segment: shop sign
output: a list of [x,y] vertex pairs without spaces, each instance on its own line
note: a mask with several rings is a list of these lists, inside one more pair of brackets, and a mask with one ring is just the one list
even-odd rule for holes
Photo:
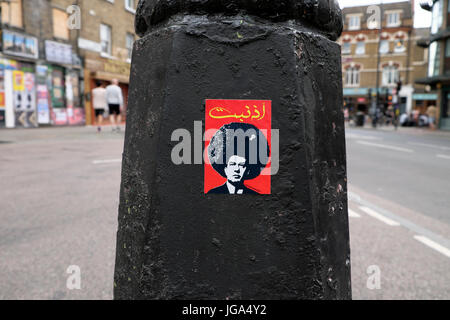
[[62,64],[72,65],[72,46],[70,45],[57,42],[48,40],[46,40],[45,43],[45,47],[46,57],[47,61]]
[[101,45],[100,43],[85,39],[81,38],[79,38],[78,41],[78,46],[81,50],[82,49],[95,52],[101,52]]
[[104,63],[104,71],[107,72],[115,74],[125,75],[129,75],[130,73],[130,64],[128,63],[123,62],[119,61],[109,60],[108,61]]
[[38,39],[34,37],[14,32],[3,30],[2,37],[3,48],[3,52],[6,54],[22,57],[34,59],[38,59]]

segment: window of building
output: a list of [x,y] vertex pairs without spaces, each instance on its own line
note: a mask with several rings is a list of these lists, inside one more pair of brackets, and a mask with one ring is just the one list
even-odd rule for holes
[[386,16],[387,22],[387,26],[390,27],[396,27],[401,25],[400,17],[400,13],[398,12],[391,12],[387,13],[387,18]]
[[128,61],[131,61],[132,55],[133,46],[134,40],[134,35],[130,33],[127,33],[126,38],[126,46],[128,53]]
[[428,76],[431,77],[439,75],[440,71],[440,42],[436,41],[432,43],[431,44],[429,48],[429,57],[428,72]]
[[388,53],[389,51],[389,40],[381,40],[380,42],[379,53],[384,54]]
[[393,65],[391,66],[387,66],[383,67],[383,72],[382,76],[383,80],[383,85],[389,86],[387,85],[392,85],[396,84],[399,80],[399,70],[397,66]]
[[111,27],[107,25],[101,23],[100,28],[100,33],[101,49],[101,53],[108,56],[111,56],[112,52],[112,43],[111,38],[112,40],[111,33]]
[[432,19],[431,30],[431,34],[433,34],[437,33],[442,25],[443,19],[442,9],[443,5],[442,4],[442,0],[439,0],[434,3],[432,10]]
[[351,43],[349,42],[344,42],[342,46],[342,54],[351,54]]
[[446,43],[445,57],[448,58],[450,58],[450,38],[447,38]]
[[345,85],[348,86],[359,86],[360,80],[360,74],[359,67],[353,66],[355,67],[348,67],[345,72]]
[[136,0],[125,0],[125,9],[133,13],[135,13],[136,9]]
[[396,53],[401,53],[407,50],[404,44],[404,40],[400,38],[399,38],[395,40],[394,51]]
[[360,16],[358,15],[350,15],[349,18],[349,30],[356,30],[360,29]]
[[68,25],[67,27],[68,15],[65,11],[58,9],[54,8],[52,9],[53,23],[53,36],[60,39],[69,40],[69,34],[70,36]]
[[23,28],[22,4],[22,0],[14,0],[16,1],[3,2],[2,0],[1,5],[1,20],[2,24],[7,24],[14,27]]
[[365,42],[363,41],[358,41],[356,45],[355,55],[356,54],[357,55],[361,55],[365,54]]

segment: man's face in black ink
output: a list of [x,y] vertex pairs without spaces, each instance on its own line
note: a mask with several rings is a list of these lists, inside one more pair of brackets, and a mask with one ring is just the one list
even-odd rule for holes
[[246,159],[242,157],[238,156],[235,155],[230,158],[228,162],[227,167],[225,167],[225,173],[229,182],[234,183],[241,183],[243,182],[243,178],[247,169],[246,164]]

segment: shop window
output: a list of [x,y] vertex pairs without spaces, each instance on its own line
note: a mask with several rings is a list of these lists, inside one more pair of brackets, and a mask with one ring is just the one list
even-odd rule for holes
[[68,17],[67,13],[64,11],[59,9],[53,8],[52,12],[53,16],[53,36],[60,39],[69,40],[69,30],[67,25]]
[[350,15],[349,18],[349,30],[359,30],[360,28],[360,16],[358,15]]
[[107,56],[111,56],[112,52],[112,43],[111,39],[112,39],[111,35],[112,31],[110,26],[101,23],[100,28],[100,34],[101,48],[101,52],[102,54]]
[[399,70],[397,66],[386,66],[383,68],[383,72],[382,76],[383,80],[383,85],[387,86],[396,84],[399,80]]
[[356,45],[355,55],[356,54],[357,55],[361,55],[365,54],[365,42],[363,41],[358,41]]
[[14,0],[16,1],[1,2],[1,20],[2,24],[7,24],[14,27],[23,28],[22,4],[22,0]]
[[136,0],[125,0],[125,9],[133,13],[135,13],[136,9]]
[[346,69],[345,76],[345,85],[348,86],[359,86],[360,80],[360,74],[359,67],[350,67]]
[[389,40],[381,40],[380,42],[379,53],[384,54],[388,53],[389,51]]
[[130,33],[127,33],[126,38],[126,46],[128,53],[128,61],[131,61],[132,55],[133,46],[134,40],[134,35]]
[[351,54],[351,43],[349,42],[344,42],[342,46],[342,54]]

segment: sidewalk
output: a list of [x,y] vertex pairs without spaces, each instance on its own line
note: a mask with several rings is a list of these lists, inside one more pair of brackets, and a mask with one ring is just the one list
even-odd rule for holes
[[55,126],[51,127],[29,128],[0,129],[0,145],[6,143],[11,143],[26,142],[42,140],[69,140],[74,139],[78,140],[98,138],[105,138],[105,139],[124,135],[125,129],[125,125],[122,123],[120,132],[112,132],[112,126],[102,126],[102,132],[98,133],[97,130],[97,126],[71,126],[59,127]]

